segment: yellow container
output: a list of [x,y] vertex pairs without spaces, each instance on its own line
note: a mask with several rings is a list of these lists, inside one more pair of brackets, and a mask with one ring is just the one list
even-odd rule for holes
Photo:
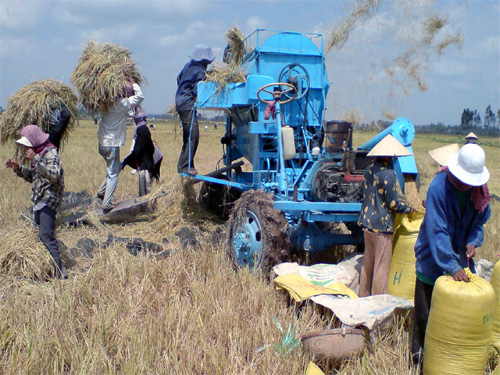
[[415,283],[416,278],[415,269],[415,259],[414,246],[417,239],[419,230],[424,216],[424,212],[414,212],[410,214],[397,214],[395,221],[396,228],[393,239],[393,252],[390,265],[388,285],[388,293],[397,296],[405,298],[413,301],[414,297]]
[[[497,261],[494,267],[490,281],[491,284],[495,292],[495,302],[493,319],[492,328],[492,339],[493,345],[500,354],[500,261]],[[500,373],[500,369],[498,372]]]
[[491,332],[495,299],[495,293],[490,283],[466,269],[470,282],[457,282],[450,276],[442,276],[438,278],[434,287],[429,317],[425,336],[424,355],[424,375],[484,375],[484,371],[488,357],[489,346],[491,342]]

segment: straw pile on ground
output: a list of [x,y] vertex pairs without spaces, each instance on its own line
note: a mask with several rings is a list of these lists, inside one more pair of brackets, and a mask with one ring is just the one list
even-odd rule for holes
[[34,228],[26,224],[20,224],[18,227],[5,233],[0,237],[3,246],[0,247],[0,274],[15,277],[22,277],[35,280],[44,280],[49,278],[53,268],[53,262],[51,256],[36,234]]
[[136,83],[140,84],[145,80],[135,62],[131,57],[131,53],[128,49],[112,43],[104,43],[100,44],[94,41],[89,41],[81,56],[73,73],[72,77],[72,81],[78,92],[81,102],[86,109],[94,114],[103,113],[107,112],[117,98],[122,97],[128,80],[127,76],[133,79]]
[[195,185],[189,180],[182,178],[179,180],[175,179],[158,187],[158,191],[153,193],[155,197],[160,191],[163,196],[157,199],[156,210],[160,215],[153,220],[150,225],[155,231],[166,235],[174,233],[184,227],[189,227],[194,230],[200,230],[210,233],[214,231],[217,225],[213,223],[217,221],[214,215],[207,212],[196,202],[199,186]]
[[4,143],[10,139],[14,140],[18,138],[21,130],[27,125],[32,124],[38,125],[44,132],[49,133],[50,129],[50,117],[53,109],[58,107],[60,103],[64,103],[70,112],[71,116],[67,129],[64,134],[62,141],[63,143],[67,140],[70,130],[73,129],[77,120],[77,97],[69,86],[52,79],[45,79],[36,81],[23,87],[8,99],[7,108],[2,114],[0,118],[0,126],[1,142]]

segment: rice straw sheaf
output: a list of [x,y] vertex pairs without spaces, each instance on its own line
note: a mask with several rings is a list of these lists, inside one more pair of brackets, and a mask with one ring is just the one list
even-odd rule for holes
[[237,25],[234,25],[232,29],[227,30],[225,34],[226,38],[228,51],[227,59],[228,60],[224,62],[234,67],[239,67],[242,63],[247,49],[244,40],[244,36]]
[[7,108],[2,114],[0,118],[0,126],[1,142],[5,144],[9,139],[13,140],[18,139],[21,129],[30,124],[38,125],[43,131],[48,133],[50,129],[50,117],[53,109],[58,107],[60,103],[64,103],[70,112],[71,116],[66,130],[62,139],[63,144],[67,140],[70,132],[74,127],[77,122],[77,98],[70,87],[53,79],[43,79],[24,86],[9,98],[7,104]]
[[3,245],[0,249],[0,274],[37,280],[47,279],[52,271],[53,267],[53,263],[52,258],[45,247],[38,238],[35,230],[29,225],[25,224],[21,224],[16,228],[4,233],[0,236]]
[[127,75],[133,79],[136,83],[141,84],[146,80],[142,76],[136,63],[131,57],[131,53],[127,48],[111,43],[104,43],[100,44],[95,41],[89,41],[80,58],[74,70],[72,77],[72,81],[79,94],[80,101],[87,110],[95,114],[107,112],[117,98],[123,96],[123,91],[127,82]]
[[176,109],[176,105],[174,101],[168,108],[167,107],[166,114],[171,116],[175,119],[179,119],[180,118],[178,113]]
[[228,54],[224,58],[224,65],[217,65],[207,72],[206,81],[217,83],[217,90],[219,94],[225,91],[228,83],[246,82],[246,78],[245,73],[240,69],[247,49],[244,41],[244,37],[237,25],[225,32]]

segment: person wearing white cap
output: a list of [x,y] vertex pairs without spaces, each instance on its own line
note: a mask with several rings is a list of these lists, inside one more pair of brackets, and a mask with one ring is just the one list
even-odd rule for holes
[[53,258],[54,262],[54,276],[61,278],[63,268],[60,256],[58,243],[55,237],[55,230],[56,210],[61,205],[64,191],[64,182],[62,165],[55,146],[49,141],[49,134],[44,133],[37,125],[28,125],[20,131],[21,137],[15,142],[25,148],[25,158],[31,162],[31,168],[22,165],[11,159],[7,159],[5,164],[7,168],[12,168],[17,175],[32,184],[32,194],[31,199],[34,205],[34,220],[39,228],[39,237]]
[[477,248],[482,245],[484,236],[483,227],[490,217],[489,195],[486,183],[490,175],[485,165],[485,152],[479,145],[470,143],[462,146],[458,152],[450,155],[443,171],[436,175],[429,186],[426,198],[426,212],[415,245],[416,267],[416,280],[414,300],[412,349],[412,358],[415,365],[422,361],[426,326],[430,309],[434,284],[438,277],[447,274],[451,275],[454,280],[468,282],[469,280],[464,268],[469,267],[471,272],[475,272],[473,257]]
[[215,58],[211,49],[207,45],[200,44],[195,46],[193,50],[189,56],[191,59],[182,69],[177,78],[177,83],[178,87],[176,92],[175,99],[176,109],[179,114],[182,123],[183,133],[183,143],[177,166],[178,173],[188,173],[194,175],[198,174],[194,165],[194,158],[197,150],[199,139],[199,127],[196,110],[194,107],[197,99],[197,83],[204,79],[208,65],[212,63]]
[[413,211],[412,207],[399,200],[397,188],[397,178],[392,166],[393,158],[412,155],[402,144],[391,135],[387,135],[366,155],[375,158],[373,162],[366,170],[364,176],[364,196],[360,216],[358,223],[364,230],[365,249],[360,277],[360,288],[359,293],[360,297],[387,293],[389,272],[392,253],[392,240],[394,228],[394,221],[395,213],[409,213]]

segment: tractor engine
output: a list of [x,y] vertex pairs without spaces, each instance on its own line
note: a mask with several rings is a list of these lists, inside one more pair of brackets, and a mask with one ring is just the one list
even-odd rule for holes
[[351,174],[347,172],[343,172],[335,163],[326,163],[318,170],[313,179],[312,185],[313,189],[312,193],[315,201],[338,202],[359,202],[362,200],[363,188],[363,174]]
[[324,124],[325,142],[325,157],[330,160],[324,162],[315,174],[312,180],[312,196],[315,201],[334,202],[350,202],[360,203],[363,197],[363,178],[364,172],[370,161],[366,156],[366,151],[352,150],[352,127],[351,123],[344,121],[329,121]]

